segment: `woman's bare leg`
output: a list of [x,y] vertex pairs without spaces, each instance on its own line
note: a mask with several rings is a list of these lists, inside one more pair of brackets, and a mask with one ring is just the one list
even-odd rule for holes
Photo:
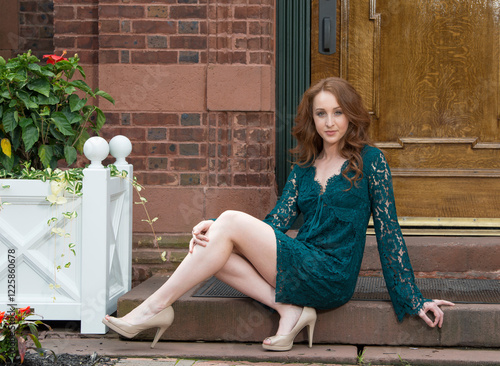
[[[274,288],[276,280],[276,238],[273,230],[270,226],[255,218],[242,212],[225,211],[212,225],[207,233],[209,240],[207,247],[196,246],[192,253],[188,254],[170,278],[153,294],[138,307],[122,318],[131,324],[138,324],[171,304],[193,287],[213,275],[217,274],[236,289],[277,310],[281,317],[278,334],[287,334],[293,327],[299,317],[302,308],[292,305],[278,303],[274,302]],[[239,258],[232,252],[238,252]]]
[[235,289],[277,311],[280,315],[280,320],[277,332],[278,335],[284,335],[289,333],[299,318],[303,307],[281,303],[275,301],[275,287],[270,285],[257,271],[250,262],[238,254],[233,253],[225,265],[215,276]]

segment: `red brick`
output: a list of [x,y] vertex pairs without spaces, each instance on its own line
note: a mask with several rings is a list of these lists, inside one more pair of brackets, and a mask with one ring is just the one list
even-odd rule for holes
[[135,64],[172,64],[177,63],[177,51],[133,51],[131,54],[131,62]]
[[232,32],[233,34],[242,33],[246,34],[247,32],[247,22],[245,21],[234,21],[232,24]]
[[118,33],[120,30],[120,25],[119,20],[101,20],[100,23],[100,29],[101,33]]
[[[27,25],[42,25],[53,24],[54,21],[53,14],[41,13],[42,14],[36,13],[25,13],[24,15],[23,13],[24,20],[24,24]],[[19,23],[23,24],[23,21]]]
[[144,36],[120,35],[103,35],[99,37],[100,43],[101,48],[121,48],[130,49],[145,48],[145,40]]
[[72,6],[56,6],[54,10],[55,17],[56,19],[65,20],[75,19],[75,8]]
[[173,158],[171,162],[171,168],[178,171],[207,171],[207,162],[206,158]]
[[202,128],[195,128],[192,127],[188,128],[170,128],[170,140],[177,142],[201,142],[206,140],[206,129]]
[[178,175],[174,173],[166,172],[148,172],[143,174],[142,175],[142,181],[144,185],[178,185],[179,179]]
[[95,7],[91,7],[87,6],[85,7],[78,7],[76,8],[77,12],[77,19],[98,19],[98,9]]
[[144,6],[122,5],[118,6],[112,5],[102,5],[100,7],[99,18],[115,18],[117,17],[131,19],[144,18],[145,14],[145,10]]
[[147,9],[147,17],[167,18],[169,17],[168,8],[167,6],[149,6]]
[[137,20],[132,22],[132,31],[135,33],[143,33],[166,34],[175,34],[177,30],[176,26],[176,22],[170,21],[143,20]]
[[57,48],[66,49],[70,49],[75,48],[76,41],[76,37],[63,37],[55,36],[54,39],[54,47]]
[[60,34],[76,34],[80,35],[85,34],[97,34],[98,30],[98,23],[95,21],[62,21],[56,20],[54,26],[55,24],[55,33]]
[[150,126],[156,126],[175,125],[179,125],[179,117],[177,114],[161,113],[142,113],[138,114],[135,114],[133,118],[133,125]]
[[171,48],[188,49],[205,49],[207,46],[207,38],[200,36],[171,36]]
[[206,6],[190,5],[182,5],[177,6],[172,6],[170,10],[170,18],[175,19],[206,19],[207,15],[207,10]]
[[106,128],[106,127],[101,130],[102,134],[105,139],[109,139],[117,135],[123,135],[128,137],[132,141],[145,141],[145,128],[127,127],[116,127]]
[[77,37],[77,48],[88,49],[98,49],[99,44],[98,41],[98,37],[96,36],[84,36],[82,37]]
[[19,29],[20,33],[20,37],[25,38],[38,38],[38,29],[37,27],[29,26],[20,26]]
[[21,13],[22,12],[36,12],[37,10],[37,2],[35,1],[21,1],[19,4]]
[[108,64],[111,63],[119,63],[119,51],[111,50],[103,50],[99,52],[99,62]]
[[70,4],[75,4],[79,5],[86,4],[98,4],[100,0],[54,0],[54,4],[61,4],[65,5]]
[[76,49],[72,51],[68,49],[68,54],[72,54],[77,53],[80,59],[80,64],[96,64],[98,61],[98,51],[96,50],[86,50]]

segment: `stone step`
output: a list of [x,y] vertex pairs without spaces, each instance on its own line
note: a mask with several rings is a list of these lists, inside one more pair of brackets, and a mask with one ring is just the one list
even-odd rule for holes
[[[500,279],[500,237],[456,237],[406,236],[405,240],[413,269],[417,277],[456,278]],[[368,235],[361,270],[362,275],[381,275],[381,268],[375,235]]]
[[[340,344],[386,346],[443,347],[500,347],[500,304],[474,304],[460,303],[453,307],[445,307],[445,323],[442,329],[430,328],[418,317],[408,317],[401,324],[397,321],[391,303],[386,301],[351,301],[345,305],[333,310],[319,311],[314,336],[314,342],[320,344]],[[200,284],[187,293],[174,304],[176,320],[162,338],[163,340],[190,341],[260,342],[266,337],[276,333],[279,315],[250,298],[214,298],[193,296],[204,284]],[[118,300],[118,317],[127,313],[160,287],[167,280],[167,276],[154,276],[133,289]],[[153,339],[154,329],[140,334],[141,339]],[[306,338],[305,330],[296,337],[296,342],[304,342]]]

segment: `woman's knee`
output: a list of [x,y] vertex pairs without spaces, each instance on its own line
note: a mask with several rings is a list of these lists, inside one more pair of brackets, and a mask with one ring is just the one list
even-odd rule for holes
[[242,212],[234,210],[226,210],[217,218],[214,224],[218,228],[225,229],[226,233],[230,232],[241,224],[243,219],[247,215]]

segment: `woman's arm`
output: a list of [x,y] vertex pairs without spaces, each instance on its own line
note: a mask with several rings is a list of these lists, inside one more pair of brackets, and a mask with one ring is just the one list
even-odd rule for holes
[[295,166],[288,178],[280,198],[275,206],[263,221],[275,229],[277,229],[285,233],[290,229],[300,213],[298,206],[298,167]]
[[[424,298],[415,283],[414,273],[409,258],[405,242],[403,238],[397,217],[390,170],[384,155],[379,151],[378,155],[373,153],[374,158],[367,161],[369,174],[368,176],[371,205],[379,253],[385,280],[393,305],[399,321],[407,314],[420,316],[429,326],[433,327],[437,325],[441,327],[444,314],[438,305],[454,305],[449,302],[441,300],[432,301]],[[434,314],[434,320],[430,319],[427,315],[428,310]]]

